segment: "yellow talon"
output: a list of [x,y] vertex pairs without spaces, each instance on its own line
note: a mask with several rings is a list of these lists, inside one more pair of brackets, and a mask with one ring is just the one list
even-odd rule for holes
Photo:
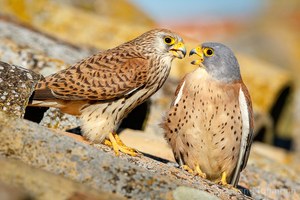
[[198,175],[203,178],[206,178],[206,174],[201,171],[203,170],[201,170],[199,165],[197,164],[195,168],[196,175]]
[[109,139],[112,145],[112,147],[117,157],[118,155],[119,157],[119,146],[116,141],[113,134],[111,132],[109,135]]
[[239,190],[231,185],[232,184],[227,183],[227,174],[228,173],[224,172],[222,174],[221,180],[217,182],[218,184],[222,185],[227,188],[235,190],[237,193]]
[[193,171],[190,167],[186,165],[182,165],[181,168],[190,173],[193,174]]
[[110,133],[109,135],[109,139],[105,139],[104,142],[105,145],[112,147],[117,157],[118,155],[119,157],[119,151],[120,151],[126,154],[133,156],[137,156],[138,154],[136,150],[132,148],[128,147],[124,144],[116,133]]
[[110,140],[106,139],[104,140],[104,144],[110,147],[112,147],[112,144]]
[[206,178],[206,174],[202,172],[199,165],[197,164],[195,168],[195,170],[191,169],[190,167],[186,165],[182,165],[182,169],[183,169],[187,171],[192,174],[197,175],[203,178]]
[[113,134],[116,141],[118,145],[122,147],[124,149],[131,152],[135,153],[138,152],[134,149],[125,145],[120,138],[119,135],[114,133],[115,134]]
[[226,178],[227,180],[227,173],[225,172],[222,173],[222,177],[220,183],[220,184],[225,186],[228,185]]
[[238,190],[228,183],[227,182],[227,173],[224,171],[222,174],[221,180],[217,182],[219,183],[218,184],[222,185],[230,189],[234,189],[238,191]]

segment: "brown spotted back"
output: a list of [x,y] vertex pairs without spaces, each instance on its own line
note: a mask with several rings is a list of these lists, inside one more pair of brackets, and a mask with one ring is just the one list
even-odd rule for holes
[[52,90],[56,97],[68,100],[80,100],[84,99],[95,100],[106,100],[115,98],[119,96],[122,96],[145,83],[147,74],[148,62],[143,56],[133,58],[135,54],[130,52],[110,50],[104,53],[100,53],[84,60],[64,70],[50,76],[46,77],[42,84],[46,82],[47,87]]

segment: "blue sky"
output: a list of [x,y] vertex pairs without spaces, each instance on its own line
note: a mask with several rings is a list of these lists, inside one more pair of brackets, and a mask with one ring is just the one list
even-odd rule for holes
[[188,20],[195,16],[207,16],[211,19],[215,20],[221,18],[233,18],[237,19],[240,17],[248,18],[246,17],[256,16],[262,9],[266,4],[266,0],[207,0],[129,0],[146,12],[151,17],[158,22],[171,21],[182,20],[180,21]]

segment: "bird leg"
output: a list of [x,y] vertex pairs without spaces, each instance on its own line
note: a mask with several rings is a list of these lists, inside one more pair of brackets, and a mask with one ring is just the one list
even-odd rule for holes
[[196,165],[194,170],[190,168],[190,167],[186,165],[182,165],[182,169],[183,169],[190,173],[194,175],[197,175],[203,178],[206,178],[206,174],[202,172],[199,165],[198,164]]
[[206,174],[203,172],[202,171],[200,168],[201,167],[197,164],[195,168],[196,175],[197,175],[203,178],[206,178]]
[[181,168],[190,173],[193,174],[193,170],[187,165],[182,165]]
[[239,191],[239,190],[228,183],[227,182],[227,173],[224,171],[222,174],[221,180],[217,182],[217,183],[226,187],[230,189],[235,189],[233,190]]
[[227,173],[224,171],[222,174],[221,180],[219,182],[220,185],[227,186],[228,184],[226,178],[227,180]]
[[125,145],[120,138],[118,134],[114,134],[114,136],[118,145],[122,146],[123,148],[129,150],[127,151],[136,152],[136,150],[132,148]]
[[110,133],[109,135],[109,139],[105,139],[104,142],[105,145],[112,147],[117,157],[118,155],[119,157],[119,151],[120,151],[126,154],[133,156],[137,156],[138,154],[136,150],[127,146],[124,144],[116,133]]

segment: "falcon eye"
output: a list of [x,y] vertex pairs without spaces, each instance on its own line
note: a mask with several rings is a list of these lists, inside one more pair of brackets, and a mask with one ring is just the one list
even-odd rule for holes
[[211,48],[205,48],[204,51],[205,56],[208,56],[209,57],[213,55],[214,54],[214,50]]
[[172,45],[175,41],[173,38],[169,37],[165,37],[164,40],[165,43],[169,45]]

